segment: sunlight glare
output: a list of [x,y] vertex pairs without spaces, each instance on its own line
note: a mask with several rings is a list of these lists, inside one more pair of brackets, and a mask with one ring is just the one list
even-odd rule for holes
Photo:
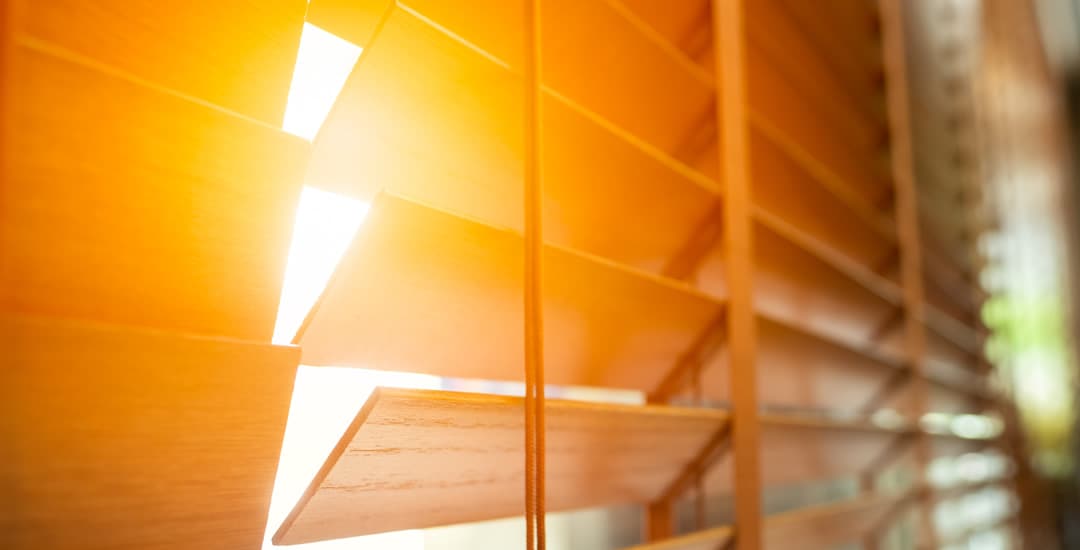
[[[377,386],[434,389],[439,388],[440,378],[433,376],[405,373],[385,372],[351,368],[301,366],[297,374],[271,501],[264,550],[274,548],[269,539],[300,497],[370,394]],[[298,545],[292,545],[287,548],[298,550],[423,550],[423,531],[411,530]]]
[[341,258],[366,215],[370,205],[344,196],[310,187],[303,187],[297,211],[273,339],[273,343],[282,344],[290,343],[307,314],[322,292]]
[[346,81],[360,54],[362,48],[306,22],[302,33],[284,118],[283,129],[287,132],[309,140],[314,139]]

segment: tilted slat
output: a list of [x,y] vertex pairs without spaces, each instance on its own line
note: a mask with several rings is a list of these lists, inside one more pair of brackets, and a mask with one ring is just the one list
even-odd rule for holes
[[[896,451],[895,442],[916,432],[908,426],[880,427],[863,420],[840,421],[793,415],[770,414],[762,414],[761,471],[765,487],[824,480],[857,474],[872,466],[884,455]],[[726,493],[730,491],[732,475],[730,456],[725,456],[705,476],[705,488],[710,493]]]
[[[712,121],[712,84],[708,76],[676,50],[644,33],[636,20],[626,17],[618,4],[610,1],[551,0],[542,4],[542,20],[559,22],[546,27],[542,33],[543,81],[548,86],[608,118],[644,140],[671,154],[676,151],[701,125]],[[389,3],[380,1],[314,0],[308,20],[366,48],[387,40],[387,33],[396,34],[405,29],[398,19],[409,18],[427,21],[503,66],[519,69],[522,47],[520,33],[523,23],[521,5],[497,0],[474,2],[469,10],[461,10],[459,4],[445,0],[418,0]],[[378,37],[372,40],[376,20],[389,8],[388,18]],[[424,73],[438,68],[435,58],[421,59]],[[481,83],[465,78],[461,84],[480,94]],[[416,36],[402,40],[415,44]],[[512,92],[520,100],[520,87]],[[594,39],[603,35],[603,42]]]
[[[522,285],[523,241],[518,233],[499,229],[383,194],[377,200],[323,295],[298,334],[305,364],[351,366],[427,373],[445,376],[520,381],[523,371]],[[594,257],[551,246],[545,247],[546,382],[554,384],[588,385],[653,390],[697,336],[720,313],[721,303],[682,284],[648,275]]]
[[[813,506],[773,515],[766,518],[764,524],[765,548],[780,550],[795,548],[806,550],[831,548],[839,544],[856,542],[886,521],[888,514],[903,502],[904,496],[898,495],[872,494],[844,501]],[[635,546],[626,550],[717,550],[734,537],[735,531],[729,527],[718,527],[665,540]]]
[[881,84],[882,66],[881,34],[875,30],[876,6],[860,0],[842,0],[850,5],[845,6],[840,2],[831,2],[828,10],[800,0],[781,0],[776,3],[778,9],[782,9],[800,31],[806,34],[816,54],[832,67],[844,84],[844,88],[851,91],[850,101],[860,101],[865,112],[885,118],[884,96]]
[[733,527],[727,526],[721,526],[654,542],[645,543],[624,549],[627,550],[715,550],[722,549],[734,539],[735,531]]
[[[815,333],[765,315],[759,315],[757,326],[758,347],[756,362],[761,378],[758,386],[761,405],[766,408],[830,411],[860,412],[889,380],[907,370],[904,364],[894,358],[850,347]],[[714,400],[726,400],[730,398],[728,391],[729,364],[725,358],[705,371],[702,386],[704,395]],[[896,403],[895,399],[881,405]]]
[[888,221],[865,202],[833,188],[835,180],[816,175],[789,153],[785,143],[774,141],[763,131],[752,131],[751,138],[753,146],[751,158],[754,177],[753,196],[755,204],[762,210],[770,213],[797,227],[809,237],[835,250],[868,269],[882,269],[881,275],[888,275],[896,266],[890,262],[890,252],[895,248],[895,238],[888,225]]
[[[777,231],[780,227],[759,223],[754,226],[755,283],[754,290],[757,309],[780,319],[812,329],[855,346],[878,347],[879,343],[871,341],[876,328],[890,317],[896,307],[876,292],[876,288],[862,284],[842,265],[830,262],[828,256],[819,255],[809,248],[802,247]],[[725,293],[724,266],[724,251],[719,247],[710,251],[697,275],[697,282],[705,292],[716,294]]]
[[4,134],[0,180],[0,310],[52,315],[268,341],[273,330],[293,219],[310,145],[275,128],[181,97],[51,49],[39,42],[18,39],[4,79],[7,104],[0,116]]
[[807,109],[803,98],[790,80],[775,64],[771,59],[764,59],[758,64],[748,64],[748,84],[754,119],[767,121],[787,137],[799,143],[803,149],[817,161],[829,167],[837,176],[847,190],[866,200],[873,200],[888,184],[885,156],[869,156],[840,137],[835,129],[814,109]]
[[10,0],[17,4],[17,32],[131,74],[136,77],[276,126],[281,123],[307,5],[304,0],[277,0],[273,2],[202,0],[186,1],[181,10],[169,3],[152,0]]
[[[761,468],[764,486],[777,486],[855,476],[886,466],[910,467],[912,443],[920,430],[912,425],[901,422],[873,421],[864,418],[838,419],[792,414],[762,413]],[[931,433],[931,448],[934,456],[957,456],[997,444],[999,440],[994,436],[971,438],[959,437],[950,432]],[[726,493],[731,483],[731,464],[729,456],[725,456],[705,477],[705,487],[709,493]]]
[[712,53],[712,43],[711,4],[710,0],[677,0],[661,3],[650,0],[616,0],[632,12],[670,44],[701,65],[707,71],[713,71]]
[[[852,187],[856,185],[850,181],[851,176],[839,171],[836,166],[809,148],[807,142],[812,143],[819,140],[829,140],[828,136],[802,136],[792,133],[782,125],[777,123],[770,117],[753,112],[750,118],[752,132],[769,141],[769,147],[762,151],[760,144],[752,150],[752,156],[756,155],[766,157],[760,162],[766,162],[769,157],[775,156],[775,151],[780,151],[817,185],[825,189],[848,208],[868,229],[877,233],[883,238],[889,240],[896,240],[895,221],[891,219],[891,213],[880,205],[878,201],[862,194]],[[857,179],[862,177],[856,174]]]
[[0,428],[5,450],[0,455],[0,483],[4,512],[0,518],[0,547],[11,550],[128,548],[254,550],[261,548],[278,457],[299,356],[299,349],[49,318],[2,315],[0,319],[0,345],[5,353],[0,379]]
[[[290,544],[410,528],[419,528],[518,515],[522,513],[523,398],[424,390],[397,390],[382,388],[373,393],[290,515],[273,537],[276,544]],[[596,404],[557,400],[546,401],[546,461],[547,509],[551,511],[633,502],[645,502],[656,497],[729,418],[722,412],[702,409]]]
[[844,501],[800,509],[770,517],[766,521],[766,548],[780,550],[795,548],[810,550],[833,548],[839,545],[859,542],[885,524],[892,512],[904,502],[904,495],[871,494]]
[[[882,112],[864,109],[864,104],[856,91],[848,89],[821,53],[815,50],[813,42],[787,13],[779,0],[758,0],[747,6],[747,28],[749,48],[760,52],[754,60],[761,66],[767,66],[778,72],[783,81],[790,83],[789,89],[813,109],[803,109],[814,119],[827,124],[828,131],[834,140],[856,154],[861,153],[864,158],[858,160],[859,164],[874,174],[882,175],[886,168],[885,162],[888,143],[885,139],[886,121]],[[857,189],[872,196],[881,191],[881,179],[871,181],[852,181]],[[790,121],[779,119],[775,123],[782,124]]]

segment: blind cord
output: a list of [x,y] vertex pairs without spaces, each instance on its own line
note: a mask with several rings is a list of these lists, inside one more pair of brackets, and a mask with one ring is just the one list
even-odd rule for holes
[[546,545],[545,511],[545,435],[543,357],[542,262],[542,190],[540,144],[540,24],[539,0],[524,0],[524,142],[525,292],[525,470],[526,546],[527,550],[544,550]]

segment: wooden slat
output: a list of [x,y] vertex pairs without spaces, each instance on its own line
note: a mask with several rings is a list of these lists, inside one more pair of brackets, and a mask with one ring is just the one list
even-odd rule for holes
[[978,336],[973,328],[949,317],[933,306],[925,305],[923,315],[923,320],[927,327],[939,338],[963,353],[976,358],[982,354],[979,344]]
[[712,31],[710,23],[711,9],[710,0],[677,0],[661,3],[650,0],[617,0],[636,15],[666,41],[700,64],[705,71],[712,71]]
[[276,129],[148,86],[75,57],[62,56],[38,42],[21,41],[15,46],[5,83],[8,104],[2,114],[4,171],[0,178],[0,310],[64,316],[268,341],[273,331],[292,222],[310,146]]
[[[815,417],[769,413],[762,415],[761,465],[765,487],[786,485],[857,475],[876,463],[883,454],[890,452],[897,438],[907,437],[914,433],[913,429],[905,425],[894,427],[880,427],[865,420],[831,420]],[[706,475],[705,486],[709,493],[729,493],[731,485],[730,458],[725,458]]]
[[849,176],[838,171],[826,158],[822,158],[809,149],[802,140],[831,139],[827,137],[811,137],[791,134],[768,118],[755,112],[752,116],[753,130],[771,142],[772,146],[781,151],[790,159],[799,165],[803,172],[845,204],[869,229],[878,233],[884,238],[895,240],[896,236],[895,223],[870,200],[853,189],[853,183],[848,180]]
[[[810,507],[773,515],[764,519],[764,548],[782,550],[794,548],[809,550],[831,548],[840,544],[855,542],[881,523],[892,510],[902,502],[903,496],[881,495],[869,495],[848,500]],[[736,535],[732,528],[724,526],[693,533],[661,541],[634,546],[626,550],[715,550],[721,548]]]
[[731,526],[722,526],[688,534],[633,546],[625,550],[714,550],[723,549],[734,540],[735,532]]
[[[803,329],[765,315],[759,315],[757,324],[759,347],[756,365],[761,379],[759,386],[759,399],[762,407],[801,410],[859,412],[890,378],[906,370],[902,362],[890,357],[847,346]],[[704,395],[711,400],[724,401],[730,398],[727,376],[728,363],[725,357],[705,371],[702,386]]]
[[[521,142],[519,81],[511,72],[407,13],[394,12],[377,41],[366,50],[317,140],[309,183],[369,200],[381,189],[500,226],[522,231]],[[545,234],[552,243],[573,247],[649,271],[659,271],[687,240],[709,210],[717,184],[578,104],[549,90],[544,101]],[[467,132],[469,140],[457,139]]]
[[[885,119],[882,112],[864,108],[864,98],[855,90],[849,89],[829,64],[828,59],[815,49],[814,42],[788,13],[781,0],[758,0],[748,5],[749,42],[760,52],[755,62],[774,67],[791,86],[803,103],[814,107],[806,110],[817,120],[828,121],[828,129],[834,140],[865,156],[861,161],[874,173],[883,173],[885,168]],[[882,190],[872,185],[874,181],[852,181],[873,197]],[[870,74],[872,65],[868,63],[863,71]],[[791,121],[777,120],[778,125]]]
[[[828,65],[826,57],[814,49],[808,38],[780,5],[765,0],[748,4],[748,30],[750,35],[749,64],[754,70],[768,72],[767,78],[784,80],[786,85],[781,87],[764,87],[767,96],[756,95],[751,98],[751,107],[760,113],[770,116],[789,102],[769,100],[788,89],[797,104],[812,103],[815,109],[796,112],[797,116],[778,116],[777,121],[783,126],[813,120],[818,117],[828,123],[803,125],[803,129],[827,128],[835,143],[841,146],[859,143],[857,149],[864,154],[839,155],[842,162],[876,163],[878,172],[883,172],[882,154],[884,119],[879,97],[877,109],[865,107],[865,91],[861,89],[852,90]],[[711,49],[712,34],[703,22],[709,15],[708,4],[697,0],[670,2],[659,5],[639,0],[623,2],[665,41],[699,62],[709,61],[707,54]],[[872,84],[871,75],[879,71],[880,59],[874,67],[867,57],[867,65],[862,68],[866,84]],[[865,187],[872,196],[881,189]],[[829,145],[822,143],[811,143],[810,148]],[[873,40],[864,40],[869,48]],[[708,167],[714,160],[702,163]],[[856,185],[866,182],[852,181]]]
[[9,316],[0,316],[0,342],[4,350],[4,366],[0,371],[0,433],[6,450],[0,455],[0,482],[4,513],[0,519],[0,547],[13,550],[137,548],[180,549],[261,549],[271,492],[299,355],[299,349],[46,318]]
[[[522,350],[522,242],[521,236],[386,195],[378,198],[352,246],[299,335],[305,365],[345,365],[481,379],[520,380]],[[653,390],[695,338],[720,311],[721,303],[686,286],[550,245],[545,249],[545,309],[547,342],[545,376],[547,383],[614,387]]]
[[[880,37],[873,32],[872,7],[850,5],[857,3],[865,4],[859,0],[844,0],[848,5],[844,7],[843,2],[832,2],[826,10],[801,0],[782,0],[780,3],[799,28],[809,36],[817,51],[841,76],[847,88],[868,105],[867,109],[884,117],[884,104],[880,86],[881,56]],[[847,16],[840,12],[849,12]]]
[[[296,507],[273,537],[276,544],[290,544],[403,529],[426,527],[521,515],[522,398],[515,397],[380,388],[371,396]],[[727,422],[727,414],[717,411],[649,406],[606,405],[557,400],[546,401],[547,442],[547,508],[552,511],[629,502],[643,502],[656,497],[717,430]]]
[[[903,438],[927,437],[927,451],[933,456],[958,456],[998,444],[998,437],[980,438],[962,438],[950,432],[932,433],[903,422],[889,423],[872,421],[863,416],[848,419],[794,414],[762,413],[761,465],[766,487],[789,485],[848,477],[856,477],[883,466],[911,468],[918,467],[912,462],[914,446],[902,443]],[[731,485],[730,457],[726,457],[706,474],[705,487],[709,493],[730,493]]]
[[[895,307],[890,299],[884,299],[880,293],[889,294],[888,285],[862,270],[852,269],[853,265],[827,253],[827,249],[815,246],[811,240],[798,238],[798,232],[773,218],[768,218],[770,226],[760,222],[754,226],[755,300],[757,309],[779,319],[808,328],[854,346],[875,348],[880,344],[871,340],[877,326],[889,317]],[[724,250],[714,249],[705,259],[695,281],[704,291],[717,295],[726,295],[727,282],[724,276]],[[868,280],[869,285],[860,283]]]
[[[549,0],[543,4],[543,21],[557,21],[542,32],[543,84],[582,104],[666,152],[674,153],[701,124],[711,124],[712,84],[707,74],[678,51],[651,33],[639,20],[614,1]],[[314,0],[308,20],[361,45],[377,47],[399,56],[408,51],[413,63],[422,63],[423,71],[412,71],[398,64],[398,70],[416,77],[440,67],[439,60],[456,54],[447,49],[435,57],[425,49],[423,33],[399,40],[391,37],[403,30],[419,30],[398,20],[408,18],[430,22],[435,32],[451,35],[467,47],[479,51],[495,63],[511,68],[521,68],[520,29],[523,21],[520,4],[491,0],[474,3],[470,10],[461,10],[459,4],[445,0],[400,1],[393,4],[370,0],[346,6],[351,0]],[[463,75],[458,84],[474,95],[485,95],[483,83]],[[377,38],[371,39],[376,20],[390,6],[390,16]],[[424,97],[430,100],[440,95],[432,93]],[[604,42],[595,41],[595,36],[604,36]],[[332,20],[351,16],[351,21]],[[380,44],[389,39],[393,45]]]
[[890,514],[904,502],[904,496],[871,494],[844,501],[800,509],[770,517],[766,522],[766,548],[781,550],[796,548],[809,550],[833,548],[840,545],[858,542],[886,522]]
[[[796,160],[797,156],[789,155],[784,145],[771,139],[763,131],[755,131],[752,136],[752,161],[755,178],[753,189],[755,203],[759,209],[783,220],[797,228],[808,237],[827,246],[867,269],[877,269],[887,262],[890,250],[894,245],[894,236],[886,221],[864,202],[834,189],[832,179],[823,179]],[[889,276],[887,267],[879,275]]]
[[[776,65],[774,60],[768,59],[748,66],[749,72],[750,98],[755,120],[765,121],[790,139],[800,144],[807,154],[830,169],[849,190],[864,200],[873,201],[888,181],[887,172],[882,164],[883,156],[873,155],[850,144],[847,137],[833,127],[830,120],[817,109],[810,109],[794,83]],[[869,138],[864,138],[863,147],[871,147]]]
[[171,4],[150,0],[11,0],[18,4],[20,18],[17,29],[26,36],[92,59],[150,82],[277,126],[281,123],[304,19],[305,0],[279,0],[274,2],[202,0],[187,1],[180,10]]

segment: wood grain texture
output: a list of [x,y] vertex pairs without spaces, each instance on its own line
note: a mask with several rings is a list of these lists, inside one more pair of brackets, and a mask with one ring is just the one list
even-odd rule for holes
[[186,99],[58,53],[39,43],[21,41],[14,49],[5,90],[3,171],[0,181],[0,310],[68,317],[268,341],[273,329],[293,218],[310,146],[276,129]]
[[78,550],[128,548],[165,549],[260,549],[299,353],[298,349],[47,318],[0,316],[0,343],[5,351],[4,367],[0,371],[0,433],[6,450],[0,456],[0,547],[13,550]]
[[24,36],[45,42],[156,84],[276,126],[281,124],[306,8],[305,0],[275,0],[271,3],[252,0],[196,0],[184,2],[182,10],[171,4],[150,0],[11,0],[19,4],[20,18],[17,31]]
[[[417,528],[521,515],[523,398],[435,391],[379,389],[371,396],[296,507],[274,536],[275,544],[289,544],[409,528]],[[649,406],[621,406],[547,400],[547,508],[552,511],[629,502],[644,502],[656,496],[726,421],[727,414],[717,411]]]
[[[350,366],[417,372],[464,378],[520,380],[522,375],[522,237],[518,235],[384,194],[379,198],[298,337],[305,364]],[[622,266],[549,245],[545,250],[546,378],[547,383],[653,390],[700,331],[719,313],[721,304],[687,286],[630,270]]]

